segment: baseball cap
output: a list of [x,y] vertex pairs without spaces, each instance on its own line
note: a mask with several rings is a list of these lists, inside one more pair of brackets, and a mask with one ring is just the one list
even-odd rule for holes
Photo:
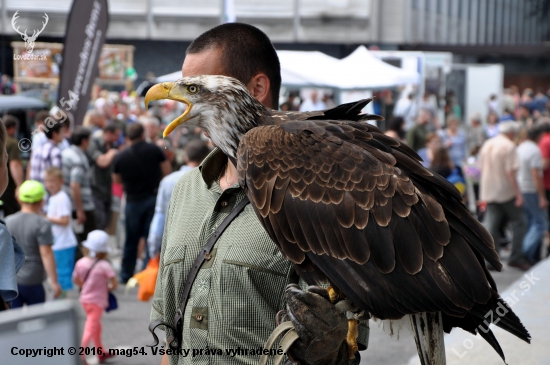
[[38,202],[42,200],[45,194],[45,190],[43,185],[39,182],[34,180],[27,180],[20,186],[19,191],[19,199],[24,203],[30,203],[30,204]]
[[105,232],[101,230],[95,230],[88,233],[86,240],[82,242],[82,245],[87,248],[91,251],[95,253],[102,253],[111,252],[108,244],[109,240],[109,235]]

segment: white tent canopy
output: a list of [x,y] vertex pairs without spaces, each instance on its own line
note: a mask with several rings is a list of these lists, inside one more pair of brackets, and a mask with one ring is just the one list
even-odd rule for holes
[[[419,84],[420,78],[418,73],[402,69],[389,64],[373,56],[364,46],[360,46],[351,54],[340,61],[340,69],[344,74],[342,77],[342,88],[352,89],[361,88],[385,88],[408,84]],[[365,87],[360,85],[370,85]]]
[[[281,65],[282,84],[287,86],[308,87],[319,87],[343,90],[376,89],[392,87],[407,84],[417,84],[419,80],[419,74],[410,72],[388,64],[371,55],[364,46],[360,46],[352,54],[341,60],[332,57],[317,51],[277,51]],[[158,78],[156,82],[165,82],[174,81],[181,78],[181,70]]]
[[172,73],[157,77],[156,80],[156,82],[160,83],[165,82],[173,82],[181,78],[182,77],[181,70]]

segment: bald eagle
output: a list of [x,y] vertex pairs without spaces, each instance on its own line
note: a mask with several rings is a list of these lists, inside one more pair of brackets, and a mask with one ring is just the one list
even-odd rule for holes
[[[145,102],[161,99],[172,99],[188,105],[185,112],[166,127],[164,137],[183,122],[195,121],[236,166],[240,184],[246,191],[256,214],[271,238],[309,284],[327,280],[355,305],[381,319],[399,319],[406,315],[440,312],[444,330],[448,333],[454,326],[481,336],[504,358],[503,351],[489,327],[491,322],[529,343],[530,335],[505,301],[499,296],[495,282],[485,264],[485,260],[498,270],[502,268],[491,235],[466,209],[456,188],[440,176],[421,166],[421,159],[412,149],[365,122],[369,119],[382,119],[378,116],[359,114],[370,99],[342,105],[326,111],[304,113],[275,111],[264,106],[253,97],[242,83],[230,77],[201,75],[183,78],[173,83],[156,84],[147,94]],[[497,312],[499,316],[487,315]]]

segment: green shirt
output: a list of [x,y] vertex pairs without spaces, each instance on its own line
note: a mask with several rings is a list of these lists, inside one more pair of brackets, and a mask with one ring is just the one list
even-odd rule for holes
[[[214,247],[212,259],[204,263],[193,285],[183,319],[183,349],[191,349],[189,356],[170,356],[170,364],[257,364],[259,356],[225,356],[226,349],[249,348],[261,348],[275,327],[275,314],[284,307],[284,290],[294,272],[291,263],[285,259],[265,231],[249,203],[226,229]],[[175,313],[179,307],[185,281],[192,265],[200,250],[218,226],[229,213],[245,196],[244,190],[237,185],[222,192],[217,179],[226,158],[221,151],[217,150],[208,156],[201,166],[185,174],[175,186],[168,211],[161,253],[161,260],[152,307],[151,320],[160,319],[172,323]],[[192,356],[193,350],[207,349],[221,349],[224,355],[204,355]]]
[[426,125],[421,124],[417,124],[411,128],[407,133],[406,138],[407,143],[415,152],[425,147],[426,142],[426,138],[428,134],[428,129],[427,131]]
[[[275,316],[278,311],[285,308],[284,291],[286,285],[297,280],[292,264],[282,254],[266,232],[249,203],[226,229],[214,247],[211,259],[203,264],[193,285],[183,319],[183,349],[191,349],[188,356],[169,355],[170,364],[257,364],[259,355],[226,355],[226,350],[245,349],[257,349],[263,346],[276,325]],[[203,162],[201,166],[183,175],[174,188],[167,215],[163,239],[159,272],[152,305],[151,320],[159,319],[171,323],[179,306],[185,281],[195,259],[210,236],[229,213],[245,196],[244,190],[238,185],[222,191],[217,180],[226,160],[225,155],[217,148]],[[193,355],[193,350],[207,349],[216,351],[221,348],[223,355]]]

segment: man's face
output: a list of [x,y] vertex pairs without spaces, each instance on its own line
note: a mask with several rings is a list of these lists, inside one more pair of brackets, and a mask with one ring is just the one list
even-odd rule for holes
[[152,140],[156,140],[158,137],[160,127],[153,123],[146,123],[144,127],[146,133],[148,137]]
[[182,77],[205,75],[217,75],[232,76],[225,73],[221,63],[222,50],[219,48],[211,48],[195,54],[190,54],[186,55],[182,68]]
[[431,115],[427,112],[425,111],[423,111],[419,113],[418,118],[418,124],[422,124],[421,125],[429,123]]
[[[221,63],[222,50],[219,48],[211,48],[198,53],[186,55],[182,68],[182,77],[202,75],[215,75],[232,76],[225,73]],[[211,137],[206,133],[204,134],[208,137]]]
[[6,129],[7,134],[12,137],[14,137],[16,133],[16,128],[14,127],[9,127],[11,128]]
[[120,135],[120,131],[117,129],[114,133],[108,132],[104,132],[103,137],[104,135],[104,141],[109,144],[113,144],[114,142],[118,141]]

